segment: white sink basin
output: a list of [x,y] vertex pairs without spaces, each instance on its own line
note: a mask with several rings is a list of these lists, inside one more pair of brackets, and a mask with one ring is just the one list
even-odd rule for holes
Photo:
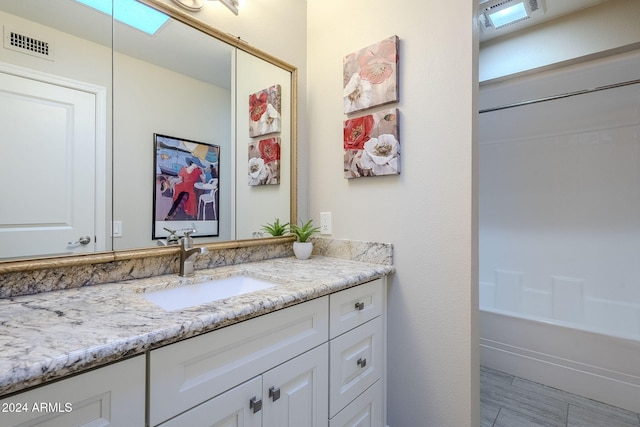
[[180,287],[161,290],[144,294],[144,298],[168,311],[174,311],[244,294],[277,286],[278,284],[246,275],[237,275],[231,277],[203,282]]

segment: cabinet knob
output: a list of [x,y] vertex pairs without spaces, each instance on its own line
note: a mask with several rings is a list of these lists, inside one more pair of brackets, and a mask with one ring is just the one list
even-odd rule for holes
[[255,413],[259,412],[262,408],[262,399],[257,397],[254,397],[250,399],[250,409],[252,409],[253,413]]
[[273,402],[277,401],[280,397],[280,389],[275,387],[276,386],[273,386],[269,388],[269,397],[273,399],[272,400]]
[[367,363],[366,358],[359,358],[357,361],[357,365],[363,368],[365,367]]
[[364,303],[362,302],[359,302],[355,303],[355,309],[359,311],[363,310],[364,308]]

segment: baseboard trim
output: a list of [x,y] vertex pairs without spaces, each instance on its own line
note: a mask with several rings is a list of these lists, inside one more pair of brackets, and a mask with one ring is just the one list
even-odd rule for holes
[[618,375],[606,375],[607,371],[600,368],[536,352],[507,344],[480,338],[480,361],[483,366],[573,393],[635,412],[640,412],[640,385],[625,381]]

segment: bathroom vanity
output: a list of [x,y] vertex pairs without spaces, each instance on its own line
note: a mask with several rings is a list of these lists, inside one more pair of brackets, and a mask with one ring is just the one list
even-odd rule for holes
[[[0,361],[0,425],[12,425],[196,426],[200,425],[267,426],[345,426],[366,420],[366,425],[383,426],[384,416],[386,276],[393,271],[393,266],[317,256],[303,262],[292,258],[281,258],[198,271],[194,278],[185,279],[172,275],[18,297],[0,302],[4,322],[13,337],[2,336],[10,355]],[[187,288],[193,283],[217,280],[245,274],[278,284],[272,287],[176,310],[167,310],[146,299],[145,295],[167,289]]]

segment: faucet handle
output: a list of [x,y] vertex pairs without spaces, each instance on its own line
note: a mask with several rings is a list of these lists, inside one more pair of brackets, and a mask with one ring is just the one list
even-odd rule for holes
[[194,228],[190,229],[188,229],[183,231],[184,236],[188,238],[191,238],[191,234],[192,234],[198,231]]

